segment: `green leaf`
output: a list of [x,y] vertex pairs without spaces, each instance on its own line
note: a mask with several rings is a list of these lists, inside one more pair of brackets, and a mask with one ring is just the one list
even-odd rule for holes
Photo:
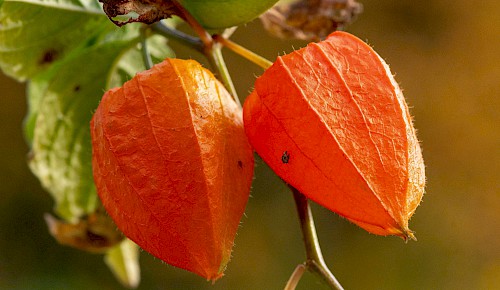
[[[144,69],[138,43],[140,39],[140,25],[129,25],[120,29],[114,26],[103,13],[97,0],[0,0],[0,68],[7,74],[21,81],[30,79],[27,90],[29,110],[25,123],[25,136],[32,149],[29,166],[55,201],[55,212],[66,222],[75,223],[98,209],[98,199],[92,176],[90,131],[89,122],[105,90],[112,86],[119,86],[138,72]],[[139,282],[138,246],[127,240],[106,252],[105,261],[119,280],[126,286],[136,287]],[[152,36],[146,41],[154,60],[158,61],[173,55],[164,38]]]
[[129,239],[124,239],[122,242],[111,249],[107,252],[104,259],[106,264],[110,268],[117,279],[125,286],[131,288],[137,287],[140,281],[139,251],[139,247]]
[[28,108],[28,112],[24,120],[24,135],[27,142],[31,147],[33,140],[34,131],[36,123],[36,118],[42,97],[46,91],[48,83],[42,77],[29,83],[27,87],[27,103],[29,104]]
[[[75,50],[65,59],[55,64],[47,71],[38,75],[30,81],[28,89],[29,112],[25,122],[25,134],[28,140],[33,142],[30,166],[34,173],[56,201],[55,210],[58,215],[67,221],[76,221],[79,217],[92,212],[95,208],[97,196],[92,177],[90,132],[89,125],[92,114],[105,90],[111,87],[120,86],[139,71],[144,70],[144,66],[138,46],[140,25],[135,24],[122,28],[114,28],[114,31],[99,36],[93,46],[86,49]],[[154,59],[158,60],[173,55],[163,38],[151,37],[147,40]]]
[[243,1],[239,0],[178,0],[179,3],[192,14],[192,16],[198,20],[202,26],[213,29],[228,28],[228,27],[237,26],[248,22],[256,18],[274,5],[279,0],[247,0]]
[[74,49],[88,47],[96,41],[96,37],[104,32],[115,29],[114,25],[104,15],[97,0],[5,0],[0,9],[0,67],[6,74],[23,81],[34,76],[40,72],[46,70],[54,63],[68,55]]
[[167,57],[175,57],[175,53],[174,52],[167,44],[167,40],[162,36],[157,35],[153,35],[147,39],[147,45],[153,61],[154,63],[158,63],[162,61]]
[[26,125],[35,124],[33,133],[27,132],[28,136],[33,135],[32,154],[30,166],[35,175],[39,178],[42,184],[52,195],[56,202],[56,211],[59,216],[68,221],[74,221],[84,215],[94,211],[96,205],[97,197],[92,175],[90,134],[89,123],[93,112],[97,107],[111,73],[121,54],[138,40],[125,39],[121,41],[106,42],[86,50],[75,52],[48,72],[32,80],[30,87],[30,100],[34,101],[29,105],[37,109],[32,110],[33,114],[27,119],[36,118]]

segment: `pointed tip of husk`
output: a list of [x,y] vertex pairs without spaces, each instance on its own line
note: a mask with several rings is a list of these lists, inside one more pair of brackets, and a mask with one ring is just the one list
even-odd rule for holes
[[417,241],[417,239],[414,233],[414,232],[407,228],[402,228],[397,235],[401,237],[405,242],[406,243],[410,240]]
[[417,240],[414,231],[411,230],[407,227],[409,226],[398,226],[400,227],[395,227],[388,229],[387,230],[390,236],[391,235],[395,235],[401,237],[405,242],[406,243],[410,240],[418,241]]
[[408,243],[409,240],[417,241],[417,240],[416,236],[412,233],[407,233],[406,235],[402,236],[403,239],[405,243]]
[[211,282],[212,284],[213,285],[214,285],[216,281],[224,276],[224,274],[225,273],[221,272],[220,273],[213,277],[207,279],[207,281]]

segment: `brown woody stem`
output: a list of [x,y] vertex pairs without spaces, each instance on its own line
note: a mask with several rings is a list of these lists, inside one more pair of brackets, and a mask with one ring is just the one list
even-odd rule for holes
[[296,189],[289,185],[289,186],[293,193],[298,213],[305,245],[306,249],[307,259],[305,264],[307,269],[313,273],[317,274],[322,280],[324,282],[333,289],[339,290],[344,289],[329,269],[324,260],[322,254],[317,236],[312,213],[306,197]]
[[172,1],[181,14],[180,17],[184,19],[198,36],[206,48],[211,46],[213,42],[213,40],[209,33],[205,30],[197,20],[177,1],[174,0]]

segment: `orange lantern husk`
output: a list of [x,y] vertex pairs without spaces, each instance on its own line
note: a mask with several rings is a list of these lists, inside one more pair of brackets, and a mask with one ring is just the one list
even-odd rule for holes
[[244,121],[246,133],[251,144],[264,161],[286,182],[296,188],[310,199],[335,212],[368,231],[380,235],[397,235],[406,238],[415,238],[407,223],[420,202],[424,192],[425,178],[424,165],[420,148],[405,99],[388,66],[372,48],[353,35],[343,32],[335,32],[322,42],[310,44],[304,48],[281,57],[256,81],[254,90],[244,103]]
[[229,94],[210,72],[193,60],[168,59],[149,70],[140,73],[121,87],[110,90],[104,96],[91,122],[94,179],[103,205],[123,233],[145,250],[169,264],[195,273],[210,280],[215,280],[221,277],[230,257],[236,232],[248,200],[254,165],[253,152],[244,133],[241,111]]

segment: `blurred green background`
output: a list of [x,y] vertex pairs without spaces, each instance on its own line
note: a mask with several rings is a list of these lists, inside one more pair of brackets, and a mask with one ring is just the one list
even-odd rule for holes
[[[346,289],[500,289],[500,151],[500,17],[500,1],[411,1],[363,1],[364,13],[346,30],[368,41],[390,65],[408,100],[423,148],[428,180],[426,194],[409,226],[417,233],[418,242],[405,243],[397,238],[371,235],[317,205],[313,206],[320,241],[327,263]],[[42,214],[51,211],[53,203],[26,166],[27,147],[22,136],[22,121],[26,111],[24,86],[0,75],[0,270],[0,289],[122,289],[105,266],[100,255],[89,254],[58,245],[48,232]],[[145,253],[141,255],[142,281],[140,289],[282,289],[296,265],[304,261],[305,256],[292,196],[262,161],[258,160],[252,194],[237,237],[232,259],[224,277],[214,285],[193,274],[169,266]],[[234,40],[270,59],[306,44],[273,39],[264,32],[258,20],[236,31]],[[259,68],[226,51],[227,62],[242,97],[250,91],[254,80],[261,72]],[[311,274],[306,274],[297,289],[325,289]],[[178,53],[183,57],[200,57],[192,51]]]

